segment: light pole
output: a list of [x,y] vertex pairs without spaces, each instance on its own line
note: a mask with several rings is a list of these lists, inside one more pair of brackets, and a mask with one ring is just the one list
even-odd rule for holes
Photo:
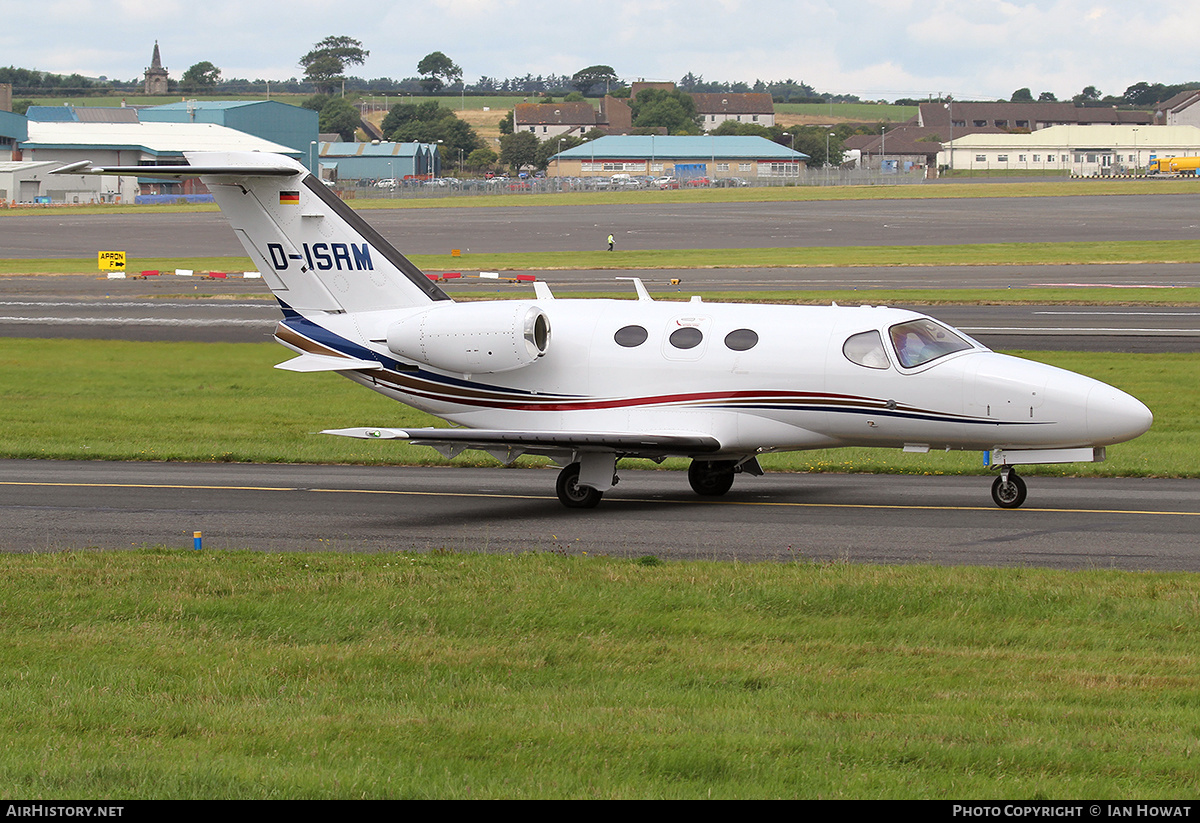
[[824,166],[826,183],[828,183],[829,174],[829,170],[832,166],[830,158],[830,138],[835,135],[833,133],[827,132],[826,137],[826,152]]
[[954,152],[953,143],[953,130],[954,124],[952,106],[953,101],[952,97],[948,97],[948,102],[943,106],[948,109],[949,117],[949,132],[950,152],[948,168],[952,175],[953,169]]
[[558,138],[558,150],[555,156],[556,164],[556,177],[561,178],[561,157],[563,138]]
[[309,156],[309,169],[310,173],[315,173],[314,151],[317,145],[316,141],[310,141]]
[[1133,135],[1133,141],[1135,152],[1135,158],[1134,173],[1136,174],[1140,164],[1140,151],[1137,146],[1137,135],[1138,131],[1137,127],[1132,129]]
[[886,127],[881,125],[881,164],[880,168],[882,173],[884,164],[886,161]]

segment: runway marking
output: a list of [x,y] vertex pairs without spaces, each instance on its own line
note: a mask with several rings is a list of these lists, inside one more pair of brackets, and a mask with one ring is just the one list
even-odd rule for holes
[[221,299],[217,302],[186,301],[188,302],[155,300],[147,301],[120,301],[86,299],[70,301],[48,301],[10,300],[0,301],[0,306],[100,308],[216,308],[220,309],[231,308],[275,309],[274,304],[258,303],[244,303]]
[[1159,312],[1137,311],[1105,311],[1101,310],[1089,311],[1048,311],[1034,311],[1033,315],[1104,316],[1149,316],[1153,317],[1170,316],[1182,316],[1189,317],[1200,316],[1200,312]]
[[[332,489],[291,486],[276,487],[209,485],[110,483],[33,481],[0,481],[0,486],[136,489],[301,492],[328,494],[363,494],[528,500],[553,500],[558,498],[552,495],[500,493],[397,490],[393,489]],[[905,505],[894,504],[816,503],[777,501],[754,501],[662,498],[629,498],[609,497],[604,500],[609,503],[657,503],[806,508],[910,510],[915,511],[967,511],[1000,512],[1005,510],[990,506]],[[1020,507],[1021,512],[1138,515],[1200,517],[1200,511],[1140,510]]]
[[1043,287],[1066,287],[1097,288],[1132,289],[1144,288],[1169,289],[1187,288],[1190,286],[1177,285],[1125,284],[1096,283],[1031,283],[1030,286]]
[[246,319],[224,318],[213,319],[155,318],[140,317],[130,318],[102,317],[42,317],[20,316],[0,316],[0,322],[13,323],[24,323],[42,325],[122,325],[193,326],[242,325],[268,325],[276,322],[276,318],[260,318]]

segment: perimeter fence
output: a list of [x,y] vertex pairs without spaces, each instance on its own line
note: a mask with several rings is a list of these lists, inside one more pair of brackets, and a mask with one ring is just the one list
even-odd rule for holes
[[736,188],[911,185],[927,182],[922,169],[889,172],[876,169],[807,169],[798,177],[746,177],[728,176],[684,179],[620,175],[618,180],[608,177],[574,177],[544,176],[473,178],[440,177],[435,180],[380,180],[370,179],[336,182],[332,188],[344,199],[403,199],[448,198],[486,194],[513,196],[531,196],[540,194],[609,191],[638,191]]

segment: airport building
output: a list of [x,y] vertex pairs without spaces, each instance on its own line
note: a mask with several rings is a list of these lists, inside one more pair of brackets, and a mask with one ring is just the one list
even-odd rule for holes
[[317,161],[320,168],[320,176],[327,180],[393,180],[400,181],[441,176],[441,156],[435,144],[382,142],[369,143],[323,142],[319,144]]
[[240,101],[190,100],[142,109],[137,113],[141,123],[169,123],[190,124],[209,123],[235,130],[287,147],[306,163],[311,145],[318,138],[318,112],[274,100]]
[[1194,126],[1114,125],[1076,125],[1052,126],[1026,134],[996,133],[979,133],[956,138],[943,144],[938,160],[939,166],[957,171],[986,171],[1007,170],[1056,172],[1085,177],[1142,174],[1150,161],[1161,157],[1200,156],[1200,129]]
[[[33,163],[54,162],[56,167],[86,159],[97,165],[168,165],[185,163],[184,151],[258,151],[284,154],[303,161],[303,156],[289,147],[267,141],[239,131],[208,123],[171,123],[47,121],[27,120],[26,137],[18,144],[19,160]],[[50,197],[52,202],[134,202],[139,195],[168,195],[184,198],[206,193],[197,180],[173,181],[115,176],[59,175],[43,180],[36,191],[29,185],[22,186],[20,202],[30,202],[25,196]],[[60,200],[57,192],[70,192],[70,200]]]
[[71,176],[46,177],[41,167],[21,168],[20,163],[61,165],[87,159],[97,165],[157,165],[185,163],[184,151],[255,151],[285,154],[313,168],[317,155],[318,115],[314,112],[276,101],[200,102],[195,101],[150,108],[71,106],[31,106],[24,116],[0,110],[0,160],[19,163],[6,173],[0,187],[0,202],[129,202],[140,196],[200,197],[207,193],[198,180],[164,181],[150,178]]
[[705,177],[711,180],[732,177],[763,179],[800,178],[809,156],[758,136],[688,136],[625,135],[601,137],[552,156],[547,172],[548,176],[581,177],[599,177],[622,173],[634,176],[673,176],[683,180]]

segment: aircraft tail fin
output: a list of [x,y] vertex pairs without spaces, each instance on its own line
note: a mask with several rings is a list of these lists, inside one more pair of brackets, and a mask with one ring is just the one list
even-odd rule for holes
[[190,165],[163,167],[109,167],[88,169],[89,174],[135,174],[142,177],[199,177],[212,192],[221,209],[274,295],[295,311],[353,312],[416,307],[451,298],[298,162],[279,155],[250,152],[184,152]]

